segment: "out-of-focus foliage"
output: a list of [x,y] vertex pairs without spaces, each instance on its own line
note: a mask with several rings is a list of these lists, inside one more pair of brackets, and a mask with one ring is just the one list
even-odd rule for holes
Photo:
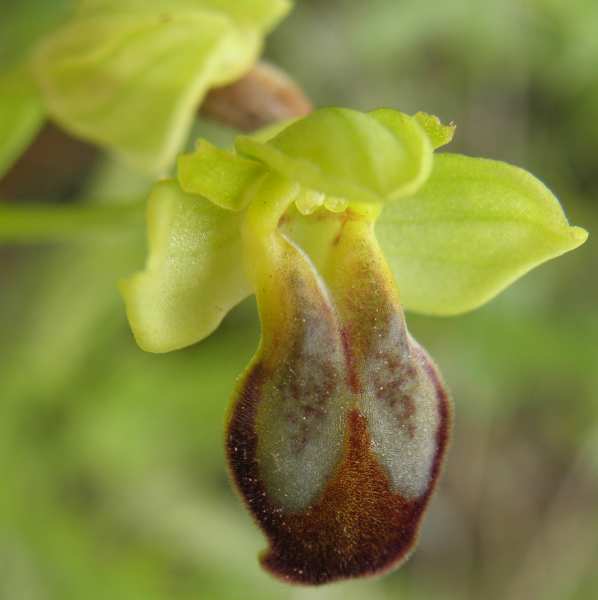
[[[129,333],[115,281],[143,265],[144,231],[139,230],[72,243],[2,248],[0,263],[0,599],[285,599],[484,598],[586,600],[598,595],[598,541],[598,369],[597,252],[592,238],[579,250],[534,272],[487,306],[471,315],[449,319],[409,317],[410,329],[438,360],[456,403],[456,432],[446,471],[423,532],[418,552],[403,569],[381,580],[344,584],[317,590],[286,588],[261,571],[254,556],[265,544],[226,483],[222,444],[223,415],[235,379],[257,344],[258,328],[253,303],[241,304],[212,336],[193,348],[157,357],[140,351]],[[598,80],[595,69],[598,5],[590,0],[508,0],[427,2],[386,0],[303,0],[270,41],[269,56],[296,76],[318,104],[346,105],[364,109],[390,105],[408,113],[423,109],[459,125],[453,146],[467,154],[488,156],[524,166],[546,183],[562,201],[570,221],[597,230]],[[149,183],[99,158],[94,170],[62,193],[71,200],[105,197],[131,201],[146,193]],[[1,183],[0,196],[21,195],[25,180],[29,195],[50,185],[38,173],[58,171],[65,157],[43,144],[44,132],[33,157],[25,158]],[[0,23],[15,48],[44,26],[51,2],[10,3]],[[198,133],[216,143],[231,142],[230,134],[198,124]]]
[[31,49],[40,37],[61,25],[73,12],[76,0],[54,0],[50,3],[45,0],[28,0],[24,2],[6,2],[2,8],[4,17],[0,21],[0,67],[3,69],[26,59]]
[[43,118],[43,108],[37,91],[29,78],[23,74],[23,70],[16,68],[0,75],[0,97],[2,101],[0,108],[0,156],[0,177],[4,174],[24,150],[38,130]]

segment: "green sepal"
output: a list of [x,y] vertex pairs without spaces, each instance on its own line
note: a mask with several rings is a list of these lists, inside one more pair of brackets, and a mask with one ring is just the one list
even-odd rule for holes
[[194,153],[183,155],[178,158],[178,180],[181,187],[186,193],[201,195],[222,208],[235,211],[240,210],[246,206],[249,197],[245,193],[255,179],[264,173],[264,169],[259,163],[242,158],[231,152],[219,149],[205,140],[200,140]]
[[356,202],[380,203],[413,193],[429,174],[432,157],[432,147],[426,134],[414,119],[397,111],[383,110],[366,113],[340,108],[325,108],[316,111],[304,118],[291,124],[265,143],[244,135],[237,138],[236,147],[239,153],[262,162],[273,171],[306,187],[328,195]]
[[451,142],[457,126],[452,123],[448,125],[444,125],[437,116],[420,111],[413,116],[418,123],[426,132],[434,149],[437,149]]
[[167,180],[155,185],[149,198],[147,219],[148,223],[149,255],[144,271],[135,274],[121,283],[121,290],[125,300],[128,318],[137,342],[142,349],[151,352],[166,352],[187,346],[204,338],[216,329],[229,310],[251,293],[251,287],[245,274],[240,233],[240,213],[223,210],[204,198],[184,193],[175,181]]
[[540,181],[524,170],[502,162],[446,153],[435,156],[432,175],[416,195],[386,206],[377,225],[377,235],[398,283],[403,305],[406,309],[426,314],[451,315],[469,311],[485,303],[518,278],[534,267],[581,245],[588,235],[581,227],[570,227],[557,199]]
[[73,19],[43,40],[37,49],[34,62],[36,76],[51,116],[69,131],[118,153],[146,171],[161,172],[168,168],[186,138],[197,108],[208,89],[234,81],[248,71],[260,52],[264,34],[289,8],[288,2],[281,0],[261,0],[256,7],[241,8],[237,2],[198,0],[151,0],[144,2],[137,0],[93,0],[83,3]]
[[42,124],[44,115],[43,106],[37,90],[30,76],[24,68],[18,67],[0,76],[0,178],[11,167],[30,143]]

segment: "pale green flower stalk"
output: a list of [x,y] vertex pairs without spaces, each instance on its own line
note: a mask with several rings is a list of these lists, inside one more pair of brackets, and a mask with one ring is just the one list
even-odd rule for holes
[[531,174],[505,163],[433,151],[451,140],[454,129],[421,112],[412,117],[390,108],[366,113],[329,107],[258,136],[237,138],[234,151],[220,150],[202,139],[195,152],[179,158],[177,178],[159,182],[148,199],[149,257],[145,270],[121,283],[130,322],[139,346],[150,352],[166,352],[198,342],[215,330],[228,311],[249,294],[256,293],[262,326],[261,344],[236,388],[227,419],[226,448],[233,481],[270,543],[260,562],[284,581],[313,584],[383,572],[403,562],[413,549],[422,517],[440,472],[451,428],[451,406],[437,367],[406,329],[403,308],[426,314],[451,315],[478,308],[532,267],[581,245],[588,233],[569,225],[555,196]]

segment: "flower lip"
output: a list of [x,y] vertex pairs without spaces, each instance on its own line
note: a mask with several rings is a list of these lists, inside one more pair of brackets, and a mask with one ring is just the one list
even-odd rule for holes
[[[387,476],[369,449],[370,441],[365,418],[355,408],[347,414],[346,450],[342,464],[319,501],[306,513],[283,514],[270,500],[263,486],[256,462],[257,432],[246,424],[253,422],[266,372],[257,362],[246,376],[243,394],[229,424],[227,435],[227,453],[233,480],[253,512],[254,517],[272,544],[260,557],[261,564],[275,576],[287,582],[316,585],[357,576],[380,575],[396,567],[408,558],[416,542],[422,517],[441,471],[443,457],[449,443],[452,413],[450,402],[435,366],[422,349],[418,348],[437,390],[441,422],[436,434],[436,449],[427,490],[421,497],[409,501],[389,492]],[[351,528],[345,519],[356,514],[362,515]],[[356,497],[351,490],[359,491]],[[365,506],[370,510],[359,510]]]

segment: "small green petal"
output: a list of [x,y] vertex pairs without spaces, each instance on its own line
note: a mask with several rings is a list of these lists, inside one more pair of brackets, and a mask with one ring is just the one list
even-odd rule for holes
[[304,118],[293,123],[267,142],[244,136],[237,138],[236,147],[240,153],[262,162],[275,172],[318,192],[356,202],[385,202],[414,192],[429,174],[432,151],[427,135],[414,119],[397,111],[383,110],[365,114],[352,110],[336,108],[327,108],[318,110]]
[[251,67],[260,52],[264,33],[290,6],[283,0],[263,0],[245,9],[235,2],[199,0],[147,0],[90,0],[84,3],[73,19],[44,40],[36,50],[35,71],[51,116],[73,133],[117,152],[144,169],[153,172],[167,169],[186,138],[197,108],[209,88],[236,80]]
[[43,121],[43,106],[37,90],[28,73],[22,68],[17,68],[4,74],[0,78],[0,178],[6,172],[19,157],[31,141],[39,129]]
[[444,125],[437,116],[422,112],[418,112],[413,116],[418,123],[425,131],[429,138],[434,149],[444,146],[451,142],[455,133],[456,125],[452,124]]
[[139,347],[150,352],[166,352],[187,346],[204,338],[216,329],[227,312],[251,292],[251,287],[245,275],[241,246],[239,213],[222,210],[206,199],[184,193],[174,181],[168,180],[157,184],[150,195],[148,209],[149,256],[145,270],[134,275],[121,283],[121,290],[125,300],[128,318]]
[[241,158],[231,152],[219,149],[205,140],[201,140],[194,153],[182,155],[178,160],[178,180],[181,187],[186,193],[201,195],[222,208],[236,211],[244,208],[247,202],[246,190],[255,179],[264,172],[262,167],[259,163]]
[[446,153],[435,157],[433,171],[429,179],[416,195],[386,206],[377,225],[377,235],[398,283],[404,307],[415,312],[439,315],[453,315],[474,309],[488,301],[514,281],[534,267],[581,245],[588,235],[582,228],[569,226],[558,200],[541,182],[522,169],[501,162]]

